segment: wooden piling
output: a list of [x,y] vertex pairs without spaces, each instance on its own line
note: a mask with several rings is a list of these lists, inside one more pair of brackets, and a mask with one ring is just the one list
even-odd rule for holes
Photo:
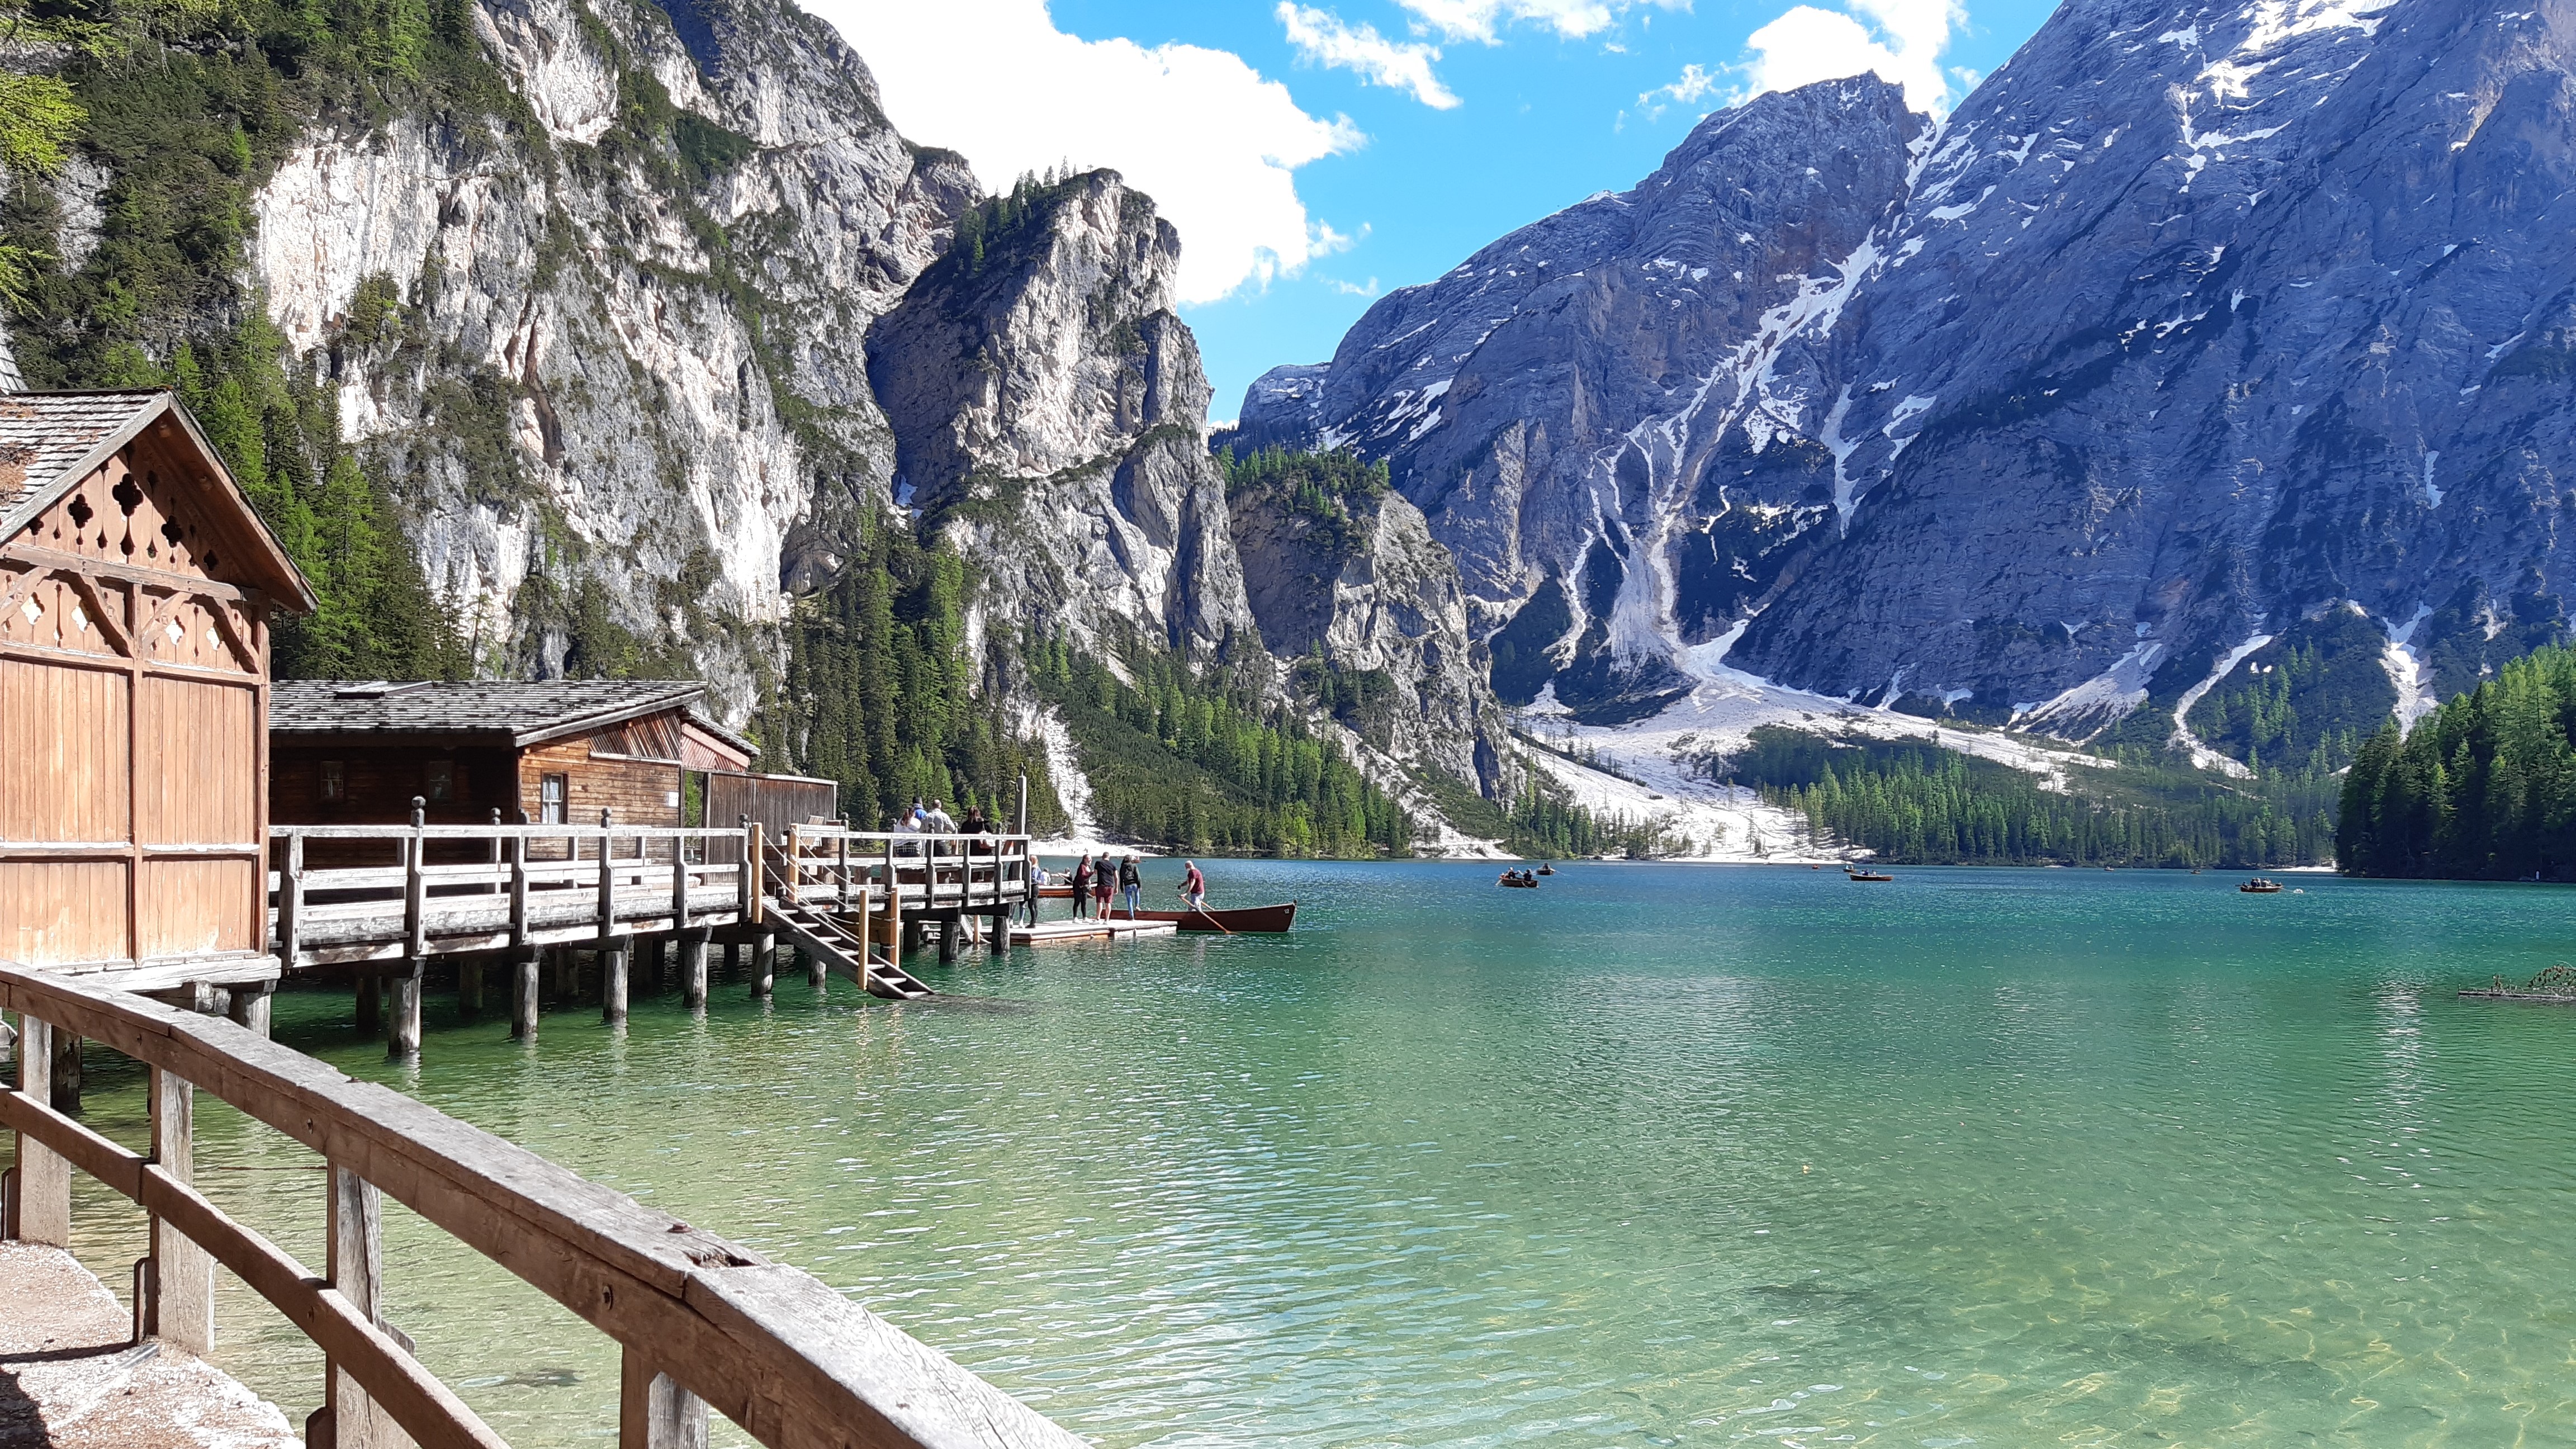
[[377,973],[363,969],[355,981],[355,1015],[357,1031],[362,1038],[372,1039],[382,1030],[380,994],[381,986]]
[[622,945],[605,946],[599,954],[602,967],[602,1018],[604,1023],[614,1025],[627,1021],[630,992],[629,969],[630,952]]
[[49,1100],[54,1110],[67,1114],[79,1114],[83,1089],[81,1039],[75,1035],[58,1029],[51,1034],[51,1070]]
[[484,964],[481,959],[469,957],[458,964],[458,1002],[460,1010],[469,1015],[479,1015],[484,1005]]
[[693,1011],[704,1011],[708,993],[708,951],[711,932],[708,928],[698,928],[683,938],[681,947],[684,1006]]
[[[181,1234],[167,1221],[155,1216],[150,1223],[150,1291],[143,1316],[144,1331],[194,1355],[210,1354],[214,1339],[214,1260],[207,1251]],[[152,1161],[181,1183],[193,1182],[193,1086],[188,1081],[156,1067],[147,1069]]]
[[514,954],[513,965],[512,1037],[524,1041],[533,1041],[537,1038],[540,1009],[540,975],[539,954],[534,948],[523,948]]
[[750,948],[752,963],[751,995],[756,999],[766,999],[774,994],[777,958],[777,937],[772,933],[764,931],[755,938]]
[[275,982],[261,982],[237,986],[232,990],[226,1013],[232,1021],[264,1038],[272,1035],[272,1010]]
[[405,1059],[419,1055],[422,1038],[422,1012],[425,978],[425,959],[413,956],[391,978],[392,993],[390,1029],[388,1033],[388,1058]]

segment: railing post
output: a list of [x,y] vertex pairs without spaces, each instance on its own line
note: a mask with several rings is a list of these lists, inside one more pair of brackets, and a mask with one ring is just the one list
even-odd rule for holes
[[602,972],[601,1003],[603,1022],[614,1025],[627,1020],[629,1000],[629,955],[616,931],[614,855],[613,837],[609,833],[613,820],[612,810],[604,806],[599,814],[602,832],[599,883],[600,933],[598,947]]
[[404,909],[405,925],[405,958],[393,981],[392,1019],[388,1033],[388,1058],[401,1059],[416,1056],[421,1047],[423,990],[426,960],[425,881],[425,798],[415,796],[412,802],[412,835],[407,844]]
[[742,833],[740,873],[737,880],[738,919],[747,925],[754,917],[755,875],[758,851],[748,815],[740,815],[737,820]]
[[766,891],[765,852],[765,833],[762,822],[748,822],[748,837],[751,877],[746,923],[755,924],[764,919],[764,907]]
[[788,870],[783,898],[786,905],[801,906],[801,885],[804,868],[802,828],[801,824],[791,824],[787,836],[787,864]]
[[708,1412],[706,1404],[666,1375],[655,1372],[648,1361],[633,1347],[625,1347],[622,1356],[619,1426],[619,1449],[706,1449],[708,1438]]
[[[386,1327],[382,1308],[381,1195],[377,1188],[343,1165],[329,1164],[328,1269],[330,1283],[359,1313],[380,1328]],[[407,1449],[412,1442],[345,1370],[328,1359],[325,1406],[307,1426],[307,1449]]]
[[300,930],[304,890],[304,838],[300,832],[287,836],[287,853],[281,877],[277,948],[282,971],[293,971],[300,949]]
[[837,877],[836,904],[843,912],[847,911],[852,889],[850,870],[850,836],[845,828],[838,837],[837,850]]
[[524,1041],[535,1039],[540,1005],[538,952],[529,942],[529,883],[527,859],[530,841],[526,835],[512,835],[508,849],[510,872],[510,954],[512,985],[512,1037]]
[[[70,1246],[71,1166],[69,1160],[47,1148],[25,1131],[15,1137],[15,1166],[9,1170],[8,1219],[4,1230],[8,1238],[57,1247]],[[16,1047],[19,1089],[31,1101],[50,1101],[56,1027],[22,1011]]]
[[[151,1278],[153,1287],[143,1325],[146,1332],[200,1357],[211,1353],[214,1340],[214,1260],[208,1252],[156,1216],[150,1226]],[[193,1182],[193,1086],[189,1081],[154,1066],[148,1072],[152,1161],[181,1183]]]

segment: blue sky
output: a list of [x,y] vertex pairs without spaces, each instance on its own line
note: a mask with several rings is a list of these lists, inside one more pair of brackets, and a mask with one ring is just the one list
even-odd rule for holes
[[1274,364],[1323,360],[1377,294],[1434,277],[1500,234],[1600,190],[1632,186],[1707,112],[1753,91],[1874,68],[1905,85],[1918,106],[1945,108],[2011,54],[2054,8],[2053,0],[1773,0],[947,0],[803,0],[842,29],[877,74],[892,118],[910,139],[963,151],[988,188],[1055,161],[1118,167],[1182,229],[1184,307],[1216,390],[1212,416],[1232,418],[1248,381]]

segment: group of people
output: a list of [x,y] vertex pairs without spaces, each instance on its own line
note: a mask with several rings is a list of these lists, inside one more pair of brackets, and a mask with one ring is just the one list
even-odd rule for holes
[[[945,811],[940,800],[933,798],[925,802],[917,798],[908,811],[898,811],[887,827],[891,833],[901,834],[946,835],[982,835],[995,833],[997,827],[987,816],[980,805],[969,802],[966,818],[961,822]],[[906,849],[905,854],[917,853]]]
[[[1122,900],[1128,917],[1134,919],[1140,905],[1142,883],[1140,858],[1134,852],[1121,857],[1105,850],[1096,857],[1087,851],[1080,857],[1069,876],[1075,917],[1088,913],[1104,919],[1109,916],[1114,895]],[[1181,890],[1191,910],[1204,909],[1205,878],[1194,862],[1185,862],[1185,875]]]

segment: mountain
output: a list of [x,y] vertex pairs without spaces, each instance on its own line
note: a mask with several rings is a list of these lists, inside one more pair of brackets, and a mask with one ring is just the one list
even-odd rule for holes
[[[1917,713],[2161,744],[2211,689],[2269,668],[2274,638],[2384,661],[2389,700],[2415,710],[2563,631],[2569,557],[2556,547],[2576,331],[2573,7],[2436,0],[2268,0],[2244,7],[2073,0],[1939,125],[1905,113],[1895,89],[1869,76],[1765,96],[1707,118],[1651,178],[1508,235],[1438,281],[1381,298],[1324,366],[1274,370],[1245,397],[1246,437],[1380,458],[1457,557],[1505,699],[1549,698],[1603,725],[1658,712],[1724,662],[1799,689]],[[2368,693],[2326,662],[2310,669],[2366,727]]]
[[[833,772],[859,814],[941,792],[996,801],[1031,771],[1042,821],[1087,798],[1085,761],[1116,758],[1118,815],[1187,847],[1221,826],[1231,848],[1402,849],[1413,831],[1458,847],[1437,799],[1505,794],[1519,779],[1445,557],[1401,506],[1383,512],[1335,582],[1280,626],[1276,573],[1303,566],[1272,532],[1239,557],[1224,465],[1207,447],[1208,384],[1173,295],[1181,238],[1113,171],[1030,179],[987,196],[960,158],[898,134],[863,63],[826,24],[778,0],[417,0],[338,8],[262,0],[191,9],[104,0],[81,18],[43,17],[14,30],[0,87],[0,160],[10,168],[0,283],[10,322],[0,362],[32,386],[175,385],[316,582],[326,606],[280,659],[326,674],[699,675],[721,714],[766,733],[773,765]],[[1397,679],[1422,707],[1350,709],[1347,694]],[[1068,736],[1077,715],[1116,740]]]

